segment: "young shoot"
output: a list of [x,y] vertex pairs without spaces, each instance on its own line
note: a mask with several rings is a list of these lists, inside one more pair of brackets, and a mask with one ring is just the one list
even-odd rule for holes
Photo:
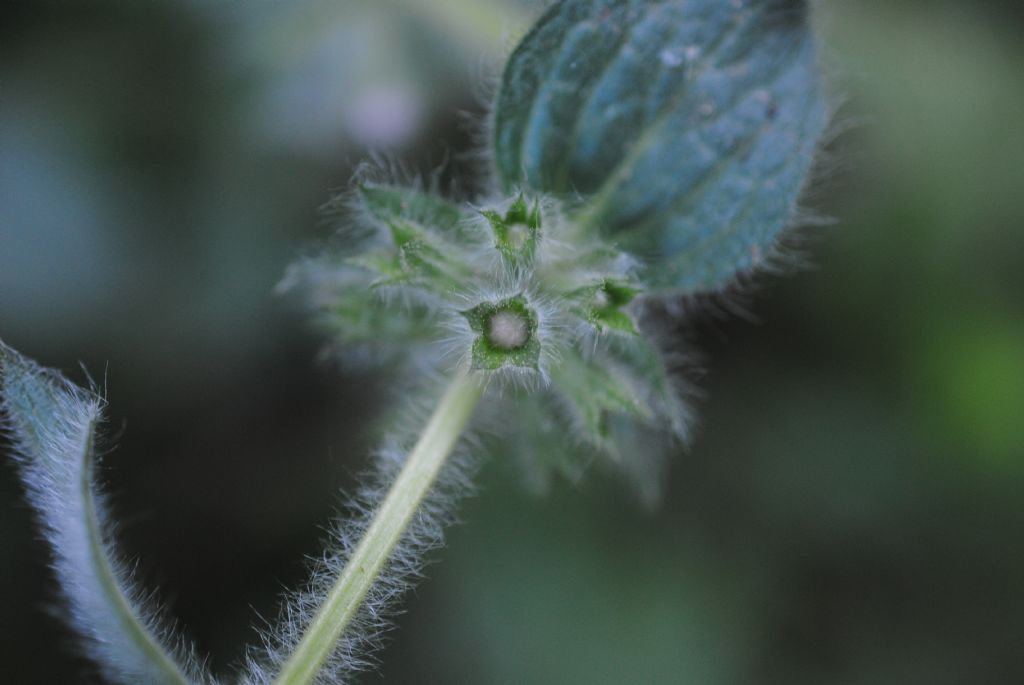
[[[486,153],[493,173],[471,185],[486,190],[463,203],[364,169],[346,195],[336,244],[291,266],[281,289],[299,293],[334,348],[385,362],[407,380],[401,414],[412,417],[389,436],[361,490],[350,501],[355,515],[338,523],[306,589],[287,598],[281,618],[249,656],[239,681],[254,684],[342,683],[367,666],[400,596],[421,573],[425,553],[439,545],[458,498],[471,489],[474,443],[466,435],[515,431],[495,447],[540,471],[578,476],[592,462],[601,461],[634,483],[645,501],[657,499],[659,464],[686,441],[691,416],[673,366],[680,353],[649,304],[723,291],[780,255],[780,238],[792,221],[828,116],[804,0],[565,0],[552,4],[511,53],[493,104]],[[0,391],[21,472],[54,551],[55,569],[89,653],[112,683],[207,683],[212,679],[159,623],[111,552],[110,527],[95,478],[93,441],[102,401],[0,345]]]

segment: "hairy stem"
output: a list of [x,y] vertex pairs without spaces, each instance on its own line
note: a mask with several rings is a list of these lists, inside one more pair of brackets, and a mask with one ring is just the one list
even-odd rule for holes
[[348,562],[329,594],[275,680],[275,685],[304,685],[313,681],[333,650],[337,641],[356,614],[363,600],[412,520],[464,429],[483,391],[478,380],[461,370],[445,393]]

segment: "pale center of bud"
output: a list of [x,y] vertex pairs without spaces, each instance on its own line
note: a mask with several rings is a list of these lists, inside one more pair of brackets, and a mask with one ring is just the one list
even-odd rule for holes
[[509,243],[512,248],[518,250],[522,249],[528,240],[530,233],[530,228],[526,225],[522,223],[515,223],[508,226],[507,233]]
[[499,348],[509,350],[521,347],[529,340],[529,329],[527,321],[521,316],[509,311],[499,311],[491,316],[489,321],[488,336],[490,343]]

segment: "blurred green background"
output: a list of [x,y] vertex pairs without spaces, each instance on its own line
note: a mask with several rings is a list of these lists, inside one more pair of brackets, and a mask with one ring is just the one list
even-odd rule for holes
[[[839,222],[804,233],[804,252],[813,269],[766,282],[744,302],[747,317],[700,315],[679,327],[702,356],[700,427],[693,448],[673,461],[662,508],[645,512],[624,485],[595,472],[577,487],[559,483],[544,497],[529,493],[514,465],[490,461],[429,577],[410,598],[379,668],[360,682],[399,684],[1008,684],[1024,682],[1024,21],[1018,0],[820,0],[816,19],[834,82],[844,98],[824,175],[807,204]],[[249,624],[275,615],[279,593],[304,579],[303,556],[317,554],[321,528],[366,461],[383,392],[370,370],[318,361],[319,340],[290,303],[271,294],[286,264],[325,232],[316,212],[369,149],[381,150],[423,173],[444,165],[444,182],[467,182],[473,137],[460,112],[480,116],[488,79],[541,2],[523,0],[163,1],[8,2],[0,4],[0,337],[26,353],[83,381],[79,361],[109,388],[111,448],[103,475],[115,496],[122,544],[217,670],[224,673],[254,636]],[[46,559],[10,464],[0,469],[0,683],[97,683],[60,622]]]

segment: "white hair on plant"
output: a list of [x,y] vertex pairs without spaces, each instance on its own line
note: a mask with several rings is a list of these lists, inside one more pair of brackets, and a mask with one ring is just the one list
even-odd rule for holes
[[[392,424],[384,445],[376,452],[373,465],[359,480],[361,484],[354,494],[345,499],[342,515],[337,516],[321,557],[311,559],[311,576],[304,589],[286,596],[279,620],[263,632],[263,648],[249,650],[242,682],[248,685],[270,685],[294,651],[370,525],[373,517],[406,460],[417,432],[421,430],[443,387],[434,376],[428,384],[423,385]],[[443,546],[444,529],[456,520],[455,509],[460,499],[474,492],[473,477],[478,465],[478,446],[472,432],[467,432],[449,457],[408,528],[404,532],[360,607],[313,681],[322,685],[338,685],[351,682],[355,675],[376,665],[374,654],[381,647],[398,611],[397,600],[421,579],[431,551]]]
[[[570,257],[578,252],[578,246],[561,241],[571,228],[564,214],[562,202],[553,196],[518,188],[507,195],[497,195],[477,203],[470,203],[474,214],[466,221],[482,239],[474,246],[473,255],[477,264],[485,265],[489,271],[505,270],[516,277],[525,278],[543,263],[551,263],[557,256]],[[504,216],[519,199],[526,199],[530,211],[537,210],[540,222],[539,230],[532,236],[535,242],[534,256],[524,264],[512,263],[500,252],[493,236],[491,226],[486,216],[489,212]],[[526,224],[517,223],[513,229],[524,242],[530,236]]]
[[105,402],[98,392],[77,387],[56,371],[44,369],[0,342],[0,405],[5,433],[9,436],[27,494],[53,553],[52,565],[69,610],[67,616],[80,637],[84,653],[97,664],[106,679],[127,685],[179,685],[214,682],[189,646],[161,617],[143,590],[133,583],[130,566],[114,556],[112,540],[114,533],[105,497],[94,478],[97,432]]
[[[444,365],[450,368],[473,367],[473,347],[479,337],[493,331],[474,331],[465,315],[467,311],[483,305],[493,305],[521,298],[535,321],[535,326],[528,336],[540,343],[536,367],[532,368],[509,363],[490,370],[475,369],[476,373],[486,376],[489,385],[501,393],[505,388],[540,389],[550,383],[550,369],[559,363],[570,340],[570,329],[557,299],[540,293],[540,288],[529,278],[510,270],[498,270],[486,285],[474,287],[453,295],[453,303],[443,314],[440,324],[447,335],[437,341]],[[521,314],[500,309],[494,315],[502,315],[498,322],[497,334],[510,336],[506,342],[513,342]],[[507,351],[514,351],[520,345],[512,345]]]
[[[805,6],[781,22],[774,2],[743,9],[742,56],[727,70],[711,56],[737,17],[735,4],[712,0],[618,3],[571,0],[552,6],[511,53],[482,129],[490,144],[480,146],[474,162],[489,167],[472,198],[484,198],[479,208],[441,196],[441,172],[419,177],[394,158],[378,157],[355,172],[350,190],[330,203],[344,218],[327,253],[289,270],[280,290],[302,288],[337,345],[359,346],[375,359],[393,359],[394,391],[417,397],[376,457],[376,465],[347,506],[352,516],[338,524],[306,590],[288,599],[280,626],[267,632],[265,650],[249,652],[245,683],[290,685],[342,682],[371,663],[399,595],[421,575],[426,552],[439,545],[457,498],[469,490],[473,466],[464,435],[478,402],[489,394],[492,424],[514,450],[542,452],[558,441],[579,460],[557,464],[564,473],[600,457],[632,480],[646,502],[655,500],[665,457],[688,436],[687,389],[678,386],[676,349],[641,299],[660,297],[659,312],[670,311],[674,295],[687,295],[687,304],[718,291],[722,307],[739,307],[730,295],[755,275],[788,266],[786,221],[803,220],[797,208],[828,113],[816,76],[815,55],[798,24]],[[0,346],[4,406],[28,488],[55,550],[55,565],[77,624],[107,675],[120,682],[180,684],[208,678],[187,651],[161,629],[122,565],[112,559],[104,502],[90,476],[102,400]],[[633,54],[652,38],[644,27],[656,8],[668,18],[685,5],[709,24],[693,46],[669,30],[662,60],[636,61]],[[555,39],[623,26],[623,47],[597,60],[590,42]],[[644,116],[611,118],[597,114],[594,94],[608,95]],[[444,394],[417,389],[403,376],[439,376],[450,377]],[[628,94],[601,75],[629,71]],[[682,65],[675,48],[695,64],[669,79],[662,68]],[[796,48],[776,63],[775,49],[784,42]],[[679,96],[709,90],[707,103]],[[716,114],[715,126],[694,114]]]

